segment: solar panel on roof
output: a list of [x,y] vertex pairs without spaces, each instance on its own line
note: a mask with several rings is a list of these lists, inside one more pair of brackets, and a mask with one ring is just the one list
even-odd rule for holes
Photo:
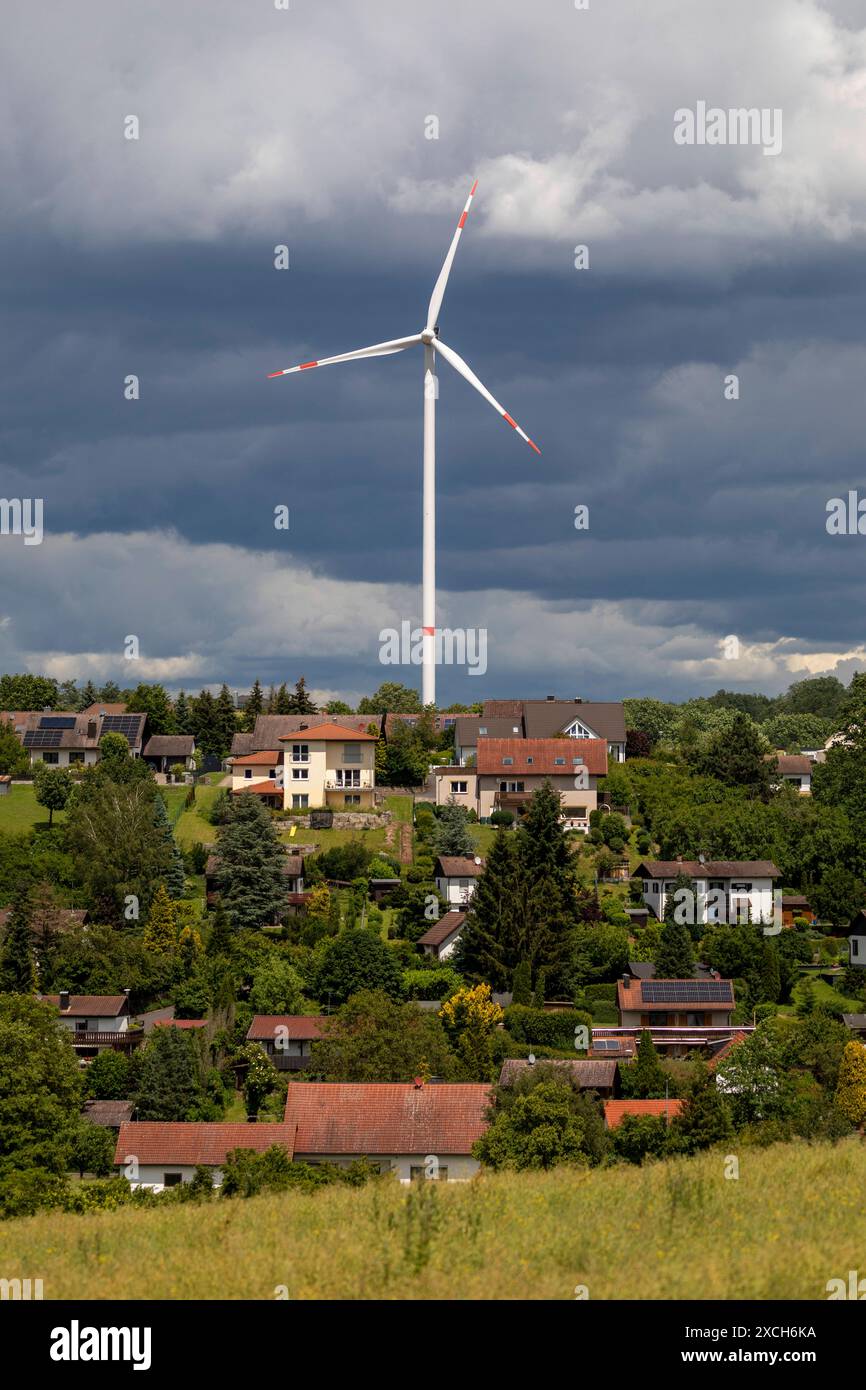
[[727,981],[718,981],[697,980],[693,981],[643,981],[642,986],[642,999],[648,1003],[710,1003],[714,1002],[729,1003],[733,998],[731,982]]
[[51,730],[37,729],[38,730],[27,731],[24,736],[24,749],[33,749],[56,748],[60,745],[62,734],[60,730],[49,729]]
[[141,719],[141,715],[105,715],[102,720],[101,734],[110,733],[118,733],[124,735],[129,742],[138,733]]
[[62,730],[75,728],[76,721],[75,716],[46,716],[41,718],[38,726],[40,730],[51,729],[58,729]]

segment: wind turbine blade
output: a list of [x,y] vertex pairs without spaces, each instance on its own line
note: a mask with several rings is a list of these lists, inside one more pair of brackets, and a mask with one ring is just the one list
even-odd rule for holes
[[459,355],[440,340],[435,339],[433,346],[457,372],[465,378],[493,407],[505,420],[530,446],[538,454],[542,453],[540,449],[518,425],[486,388]]
[[433,328],[437,321],[457,247],[478,183],[477,178],[473,185],[459,221],[441,271],[433,290],[428,310],[427,321],[427,327]]
[[268,374],[269,379],[327,365],[394,354],[422,341],[419,334],[402,339],[387,341],[350,352],[309,362]]

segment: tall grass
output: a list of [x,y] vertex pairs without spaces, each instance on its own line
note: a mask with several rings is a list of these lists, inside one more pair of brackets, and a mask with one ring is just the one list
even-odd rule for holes
[[825,1299],[827,1281],[857,1269],[866,1275],[866,1145],[853,1139],[836,1146],[797,1144],[739,1151],[739,1179],[728,1179],[723,1151],[637,1168],[522,1174],[485,1174],[467,1184],[402,1187],[385,1178],[360,1189],[333,1187],[310,1195],[294,1193],[149,1210],[124,1209],[81,1216],[46,1214],[0,1225],[0,1276],[43,1278],[46,1298],[269,1299],[284,1285],[290,1299],[573,1299],[582,1285],[593,1299]]

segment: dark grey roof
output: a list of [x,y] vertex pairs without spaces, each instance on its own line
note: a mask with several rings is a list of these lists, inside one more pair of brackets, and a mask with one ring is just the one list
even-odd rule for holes
[[232,757],[244,756],[249,753],[269,751],[278,747],[280,737],[313,730],[315,726],[325,724],[337,725],[355,733],[367,731],[369,725],[381,725],[381,715],[271,715],[263,714],[258,716],[252,733],[238,733],[233,736],[230,753]]
[[[551,1066],[558,1069],[568,1069],[572,1080],[584,1089],[604,1088],[609,1089],[615,1085],[617,1074],[617,1064],[616,1060],[576,1059],[549,1059],[539,1058],[532,1067]],[[504,1062],[500,1075],[499,1084],[505,1086],[513,1084],[520,1074],[524,1073],[530,1066],[528,1059],[508,1059]]]
[[860,1031],[866,1030],[866,1013],[859,1013],[847,1014],[843,1013],[842,1018],[845,1026],[853,1030]]
[[475,716],[461,716],[455,723],[455,744],[459,746],[475,746],[479,737],[506,738],[523,737],[524,732],[522,718],[518,716],[507,718],[487,718]]
[[624,710],[621,702],[557,701],[525,701],[523,709],[525,733],[526,738],[543,738],[555,736],[577,719],[597,737],[610,741],[625,742],[626,735]]
[[466,916],[466,911],[449,911],[428,929],[418,940],[417,944],[438,947],[442,945],[455,933],[461,928]]
[[193,754],[195,746],[195,740],[193,735],[155,735],[149,739],[143,750],[143,756],[169,756],[188,757]]

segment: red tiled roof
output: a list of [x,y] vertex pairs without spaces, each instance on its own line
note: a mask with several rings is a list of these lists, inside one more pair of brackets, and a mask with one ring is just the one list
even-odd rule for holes
[[445,943],[453,933],[457,932],[462,926],[466,916],[466,911],[449,911],[435,923],[418,939],[416,944],[420,946],[428,945],[438,947]]
[[[91,995],[71,995],[68,1008],[60,1011],[62,1016],[116,1017],[128,1012],[128,998],[123,994],[111,996]],[[40,999],[59,1008],[59,995],[41,995]]]
[[604,1103],[605,1122],[608,1129],[616,1128],[627,1115],[645,1116],[668,1116],[669,1121],[679,1114],[684,1103],[678,1099],[662,1100],[620,1100],[608,1101]]
[[319,1015],[310,1016],[288,1015],[257,1015],[253,1019],[246,1036],[248,1041],[274,1040],[277,1028],[286,1029],[283,1035],[289,1040],[308,1040],[320,1038],[326,1030],[328,1017]]
[[734,1048],[745,1040],[748,1035],[743,1032],[735,1032],[719,1049],[707,1062],[708,1069],[714,1070],[718,1064],[728,1056]]
[[294,1155],[446,1155],[469,1154],[473,1143],[485,1132],[488,1123],[486,1116],[492,1089],[486,1084],[355,1084],[298,1082],[289,1084],[285,1118],[294,1131]]
[[[608,770],[607,741],[600,739],[551,738],[526,739],[517,738],[479,738],[477,748],[477,772],[483,774],[557,776],[573,778],[583,767],[589,775],[605,776]],[[512,758],[512,763],[504,763],[503,758]],[[556,759],[565,760],[557,764]]]
[[339,740],[343,742],[376,741],[375,737],[365,731],[348,729],[335,723],[324,723],[310,728],[279,736],[279,741],[300,742],[310,742]]
[[232,758],[232,767],[261,765],[266,766],[279,764],[282,758],[282,750],[266,750],[268,751],[255,752],[242,756]]
[[277,1123],[144,1122],[128,1122],[121,1125],[114,1157],[115,1166],[124,1165],[133,1155],[141,1165],[156,1164],[220,1166],[229,1152],[236,1148],[252,1149],[259,1154],[274,1144],[282,1144],[291,1153],[291,1130],[287,1125]]
[[258,782],[250,782],[232,790],[234,796],[251,794],[258,795],[274,795],[283,793],[283,787],[278,787],[273,780]]

